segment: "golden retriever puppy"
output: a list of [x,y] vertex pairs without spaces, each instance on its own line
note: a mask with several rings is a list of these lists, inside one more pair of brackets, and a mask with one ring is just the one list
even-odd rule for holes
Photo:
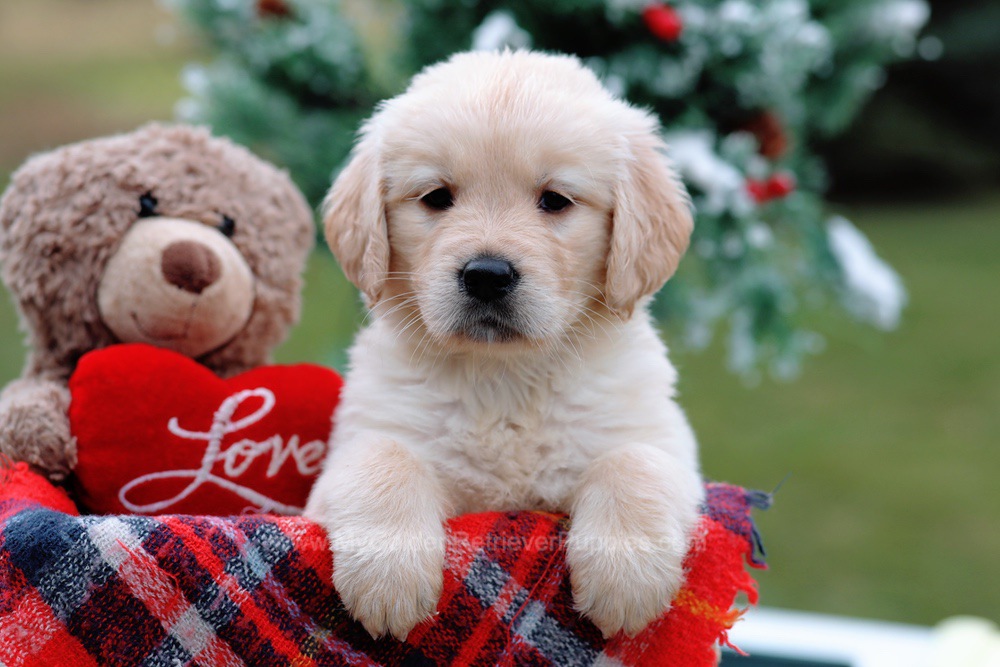
[[667,610],[684,577],[682,569],[703,494],[694,436],[674,397],[675,371],[645,309],[649,298],[671,276],[688,244],[693,224],[686,196],[667,163],[654,117],[612,97],[576,58],[527,52],[459,54],[419,74],[403,94],[384,103],[364,126],[351,159],[326,198],[323,215],[327,239],[349,279],[363,292],[373,320],[356,338],[326,466],[311,495],[305,514],[328,529],[335,562],[334,584],[349,612],[375,636],[388,632],[402,639],[419,622],[433,614],[442,590],[446,516],[490,510],[569,511],[573,520],[566,547],[576,607],[608,636],[620,630],[634,634]]

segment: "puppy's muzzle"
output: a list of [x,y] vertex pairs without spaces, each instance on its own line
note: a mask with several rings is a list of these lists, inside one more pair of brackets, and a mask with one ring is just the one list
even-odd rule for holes
[[497,302],[503,299],[513,291],[518,281],[519,276],[513,265],[505,259],[489,256],[483,256],[470,260],[459,273],[460,287],[466,294],[477,301],[486,304]]

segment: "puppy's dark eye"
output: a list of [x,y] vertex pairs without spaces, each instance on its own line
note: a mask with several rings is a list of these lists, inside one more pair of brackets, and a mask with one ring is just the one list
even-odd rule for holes
[[539,201],[539,206],[543,211],[555,213],[563,210],[572,203],[568,198],[553,191],[545,191],[542,195]]
[[421,198],[422,202],[429,207],[436,210],[446,210],[452,207],[454,202],[452,193],[447,187],[442,187],[432,191]]
[[145,192],[139,199],[140,209],[138,215],[141,218],[156,216],[156,209],[159,201],[153,196],[151,192]]
[[217,228],[225,237],[232,238],[235,232],[235,221],[227,215],[222,215],[220,223],[217,226]]

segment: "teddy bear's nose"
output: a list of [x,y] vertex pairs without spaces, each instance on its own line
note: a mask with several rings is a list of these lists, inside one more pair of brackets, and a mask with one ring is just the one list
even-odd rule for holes
[[185,291],[198,294],[218,280],[221,273],[221,264],[217,255],[208,247],[195,241],[183,240],[173,242],[164,249],[161,260],[161,270],[164,277],[168,282]]

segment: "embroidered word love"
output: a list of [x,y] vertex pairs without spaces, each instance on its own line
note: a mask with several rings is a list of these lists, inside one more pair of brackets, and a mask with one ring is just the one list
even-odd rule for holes
[[[319,440],[301,443],[298,435],[290,436],[286,443],[279,434],[261,441],[244,438],[223,449],[223,439],[261,421],[271,412],[277,402],[274,393],[265,387],[241,391],[226,398],[215,413],[210,429],[205,432],[188,430],[180,425],[177,417],[172,417],[166,425],[170,433],[181,439],[207,443],[199,468],[159,471],[140,476],[121,487],[118,494],[119,501],[129,510],[136,513],[158,513],[183,500],[205,484],[215,485],[233,493],[252,504],[259,511],[286,514],[300,514],[302,508],[286,504],[235,481],[260,457],[270,454],[271,458],[267,468],[266,477],[273,477],[278,474],[284,464],[291,460],[299,473],[307,477],[318,473],[326,452],[326,442]],[[128,500],[129,493],[156,480],[191,479],[190,483],[174,496],[143,505]],[[261,405],[248,415],[235,420],[234,416],[242,405],[249,400],[261,400]],[[213,474],[213,469],[221,460],[224,476]]]

